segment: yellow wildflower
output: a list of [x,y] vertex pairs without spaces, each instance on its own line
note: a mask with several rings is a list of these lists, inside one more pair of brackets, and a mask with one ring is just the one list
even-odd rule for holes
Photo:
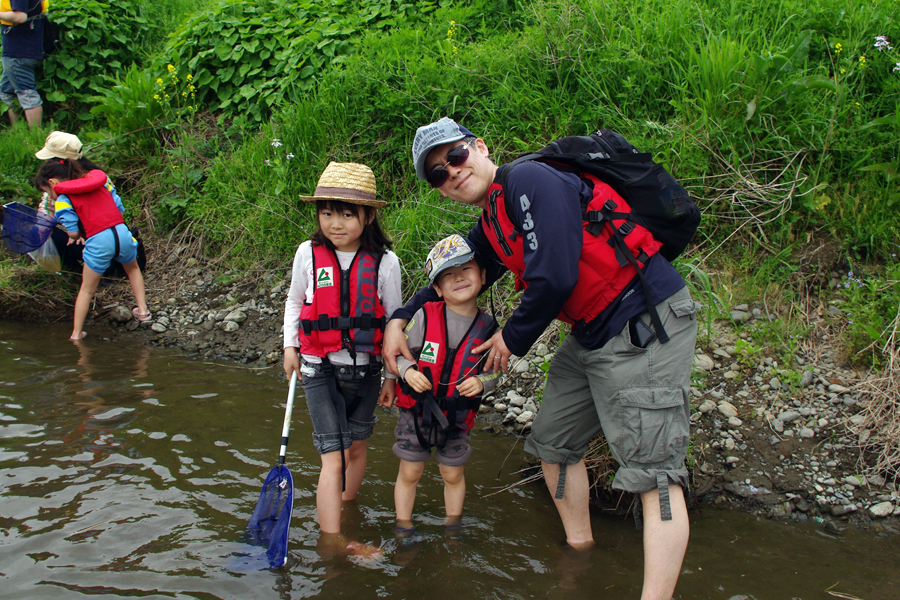
[[866,62],[866,57],[864,56],[860,56],[859,60],[860,64],[865,64]]
[[840,43],[836,43],[834,47],[835,47],[835,52],[838,54],[840,54],[842,50],[842,44]]

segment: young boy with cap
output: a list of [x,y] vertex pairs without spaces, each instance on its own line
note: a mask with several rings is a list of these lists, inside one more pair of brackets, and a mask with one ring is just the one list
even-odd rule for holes
[[396,402],[401,412],[395,432],[396,442],[392,450],[401,460],[395,491],[395,501],[398,536],[407,537],[413,533],[412,513],[418,483],[434,445],[444,484],[446,514],[445,527],[460,527],[465,492],[464,465],[471,453],[470,434],[482,395],[496,387],[498,373],[484,374],[483,357],[473,351],[496,331],[496,322],[477,307],[477,298],[485,281],[485,272],[476,259],[475,253],[463,237],[454,234],[440,241],[430,252],[425,263],[425,270],[431,284],[441,301],[428,303],[417,311],[405,330],[411,352],[418,359],[414,362],[400,358],[399,369],[402,380]]

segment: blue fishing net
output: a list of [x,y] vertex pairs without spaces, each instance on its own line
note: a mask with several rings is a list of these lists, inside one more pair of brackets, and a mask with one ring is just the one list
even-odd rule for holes
[[280,568],[286,563],[290,519],[292,510],[293,492],[293,482],[291,473],[285,465],[277,465],[269,473],[262,487],[259,498],[246,530],[247,541],[253,545],[265,547],[269,568]]
[[56,218],[39,212],[35,209],[17,202],[12,202],[4,205],[3,218],[2,237],[11,252],[19,254],[25,254],[36,250],[42,246],[50,235],[57,222]]

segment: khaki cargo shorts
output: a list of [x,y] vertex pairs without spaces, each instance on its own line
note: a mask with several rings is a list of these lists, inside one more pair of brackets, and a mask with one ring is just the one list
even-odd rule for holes
[[[697,329],[695,314],[698,307],[684,287],[656,307],[670,340],[665,345],[654,339],[645,349],[632,344],[628,325],[602,348],[588,351],[571,336],[567,337],[551,361],[542,403],[525,446],[526,451],[548,463],[566,465],[581,462],[591,440],[602,431],[619,466],[613,484],[614,489],[640,494],[656,489],[665,479],[684,488],[688,487],[688,473],[684,464],[689,436],[689,404],[690,376]],[[640,318],[649,324],[649,317],[645,314]],[[558,489],[556,497],[562,497],[562,489]]]

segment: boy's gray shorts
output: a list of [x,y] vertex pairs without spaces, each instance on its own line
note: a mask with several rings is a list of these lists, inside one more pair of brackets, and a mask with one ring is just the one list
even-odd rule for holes
[[[395,431],[396,442],[392,449],[395,455],[401,459],[411,462],[426,462],[431,456],[431,449],[426,450],[422,448],[415,431],[415,424],[417,420],[421,430],[422,426],[422,415],[416,416],[408,409],[400,408],[400,414]],[[471,432],[467,432],[454,428],[444,447],[435,447],[435,460],[440,464],[453,467],[465,465],[473,450],[470,444]]]
[[[569,465],[581,461],[591,440],[602,431],[619,466],[612,488],[639,494],[658,488],[666,479],[686,489],[688,482],[688,473],[684,464],[689,436],[689,404],[690,378],[697,327],[695,316],[698,305],[691,298],[686,287],[656,306],[670,340],[665,345],[655,340],[642,349],[632,344],[628,325],[602,348],[588,351],[571,336],[567,337],[551,361],[542,403],[525,446],[526,450],[547,463]],[[649,324],[649,316],[640,317]]]

